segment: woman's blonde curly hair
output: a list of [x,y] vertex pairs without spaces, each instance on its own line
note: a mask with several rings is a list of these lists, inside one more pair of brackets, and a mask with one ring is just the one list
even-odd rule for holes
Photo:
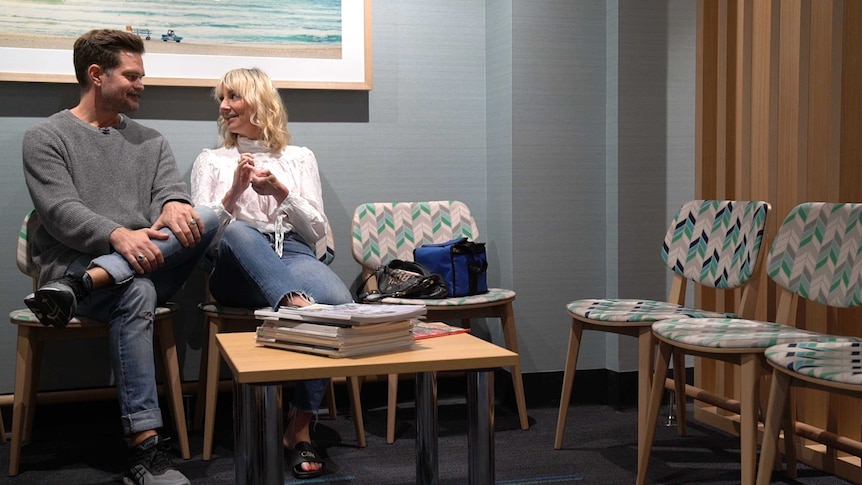
[[[213,95],[216,101],[222,102],[222,93],[226,90],[234,93],[243,99],[252,114],[250,118],[252,124],[261,130],[260,142],[272,151],[279,151],[289,145],[291,137],[287,128],[288,116],[281,97],[268,75],[258,68],[242,68],[229,71],[223,75],[213,90]],[[220,115],[217,120],[220,140],[226,148],[236,147],[237,135],[230,132],[224,119]]]

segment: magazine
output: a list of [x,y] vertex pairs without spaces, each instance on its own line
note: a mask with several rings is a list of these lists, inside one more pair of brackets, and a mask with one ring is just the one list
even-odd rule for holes
[[348,326],[407,320],[424,316],[426,312],[425,305],[368,304],[354,303],[344,303],[346,304],[333,305],[315,304],[303,307],[280,307],[277,311],[270,308],[256,310],[255,315],[260,318],[273,318],[306,322],[338,324]]
[[373,343],[345,348],[340,348],[298,343],[270,338],[264,338],[258,337],[256,341],[258,345],[334,358],[355,357],[399,351],[409,349],[413,344],[413,340],[409,337],[409,333],[406,333],[407,338],[392,342],[380,343]]
[[412,321],[412,329],[413,339],[417,340],[454,334],[470,332],[470,329],[460,327],[452,326],[442,322],[428,322],[417,320]]
[[362,345],[372,343],[381,343],[400,340],[411,336],[411,321],[403,321],[352,327],[339,327],[330,325],[283,321],[265,321],[257,329],[257,338],[267,338],[286,341],[340,348]]

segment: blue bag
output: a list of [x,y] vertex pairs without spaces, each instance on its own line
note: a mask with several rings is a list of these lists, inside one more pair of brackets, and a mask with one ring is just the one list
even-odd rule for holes
[[480,294],[488,292],[487,279],[487,261],[485,247],[485,243],[473,242],[464,237],[443,243],[433,244],[426,244],[414,249],[414,260],[432,272],[441,275],[449,287],[449,297],[456,297]]

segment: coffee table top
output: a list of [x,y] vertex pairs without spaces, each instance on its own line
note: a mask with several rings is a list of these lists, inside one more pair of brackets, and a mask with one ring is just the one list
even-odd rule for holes
[[261,384],[274,382],[324,378],[439,371],[489,369],[517,365],[519,356],[515,353],[466,333],[444,336],[416,341],[411,349],[397,352],[354,358],[333,358],[259,346],[255,342],[255,332],[217,333],[216,338],[221,353],[230,367],[236,381],[241,384]]

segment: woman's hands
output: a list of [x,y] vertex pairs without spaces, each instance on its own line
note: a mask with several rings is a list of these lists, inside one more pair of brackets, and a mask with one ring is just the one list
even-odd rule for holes
[[274,197],[280,205],[289,194],[289,190],[278,180],[276,176],[267,169],[263,169],[253,172],[251,179],[251,185],[253,190],[260,195],[266,195]]
[[256,193],[274,197],[280,205],[290,192],[268,169],[257,169],[253,153],[242,153],[234,173],[232,185],[222,200],[222,204],[228,212],[233,212],[242,193],[250,186]]

